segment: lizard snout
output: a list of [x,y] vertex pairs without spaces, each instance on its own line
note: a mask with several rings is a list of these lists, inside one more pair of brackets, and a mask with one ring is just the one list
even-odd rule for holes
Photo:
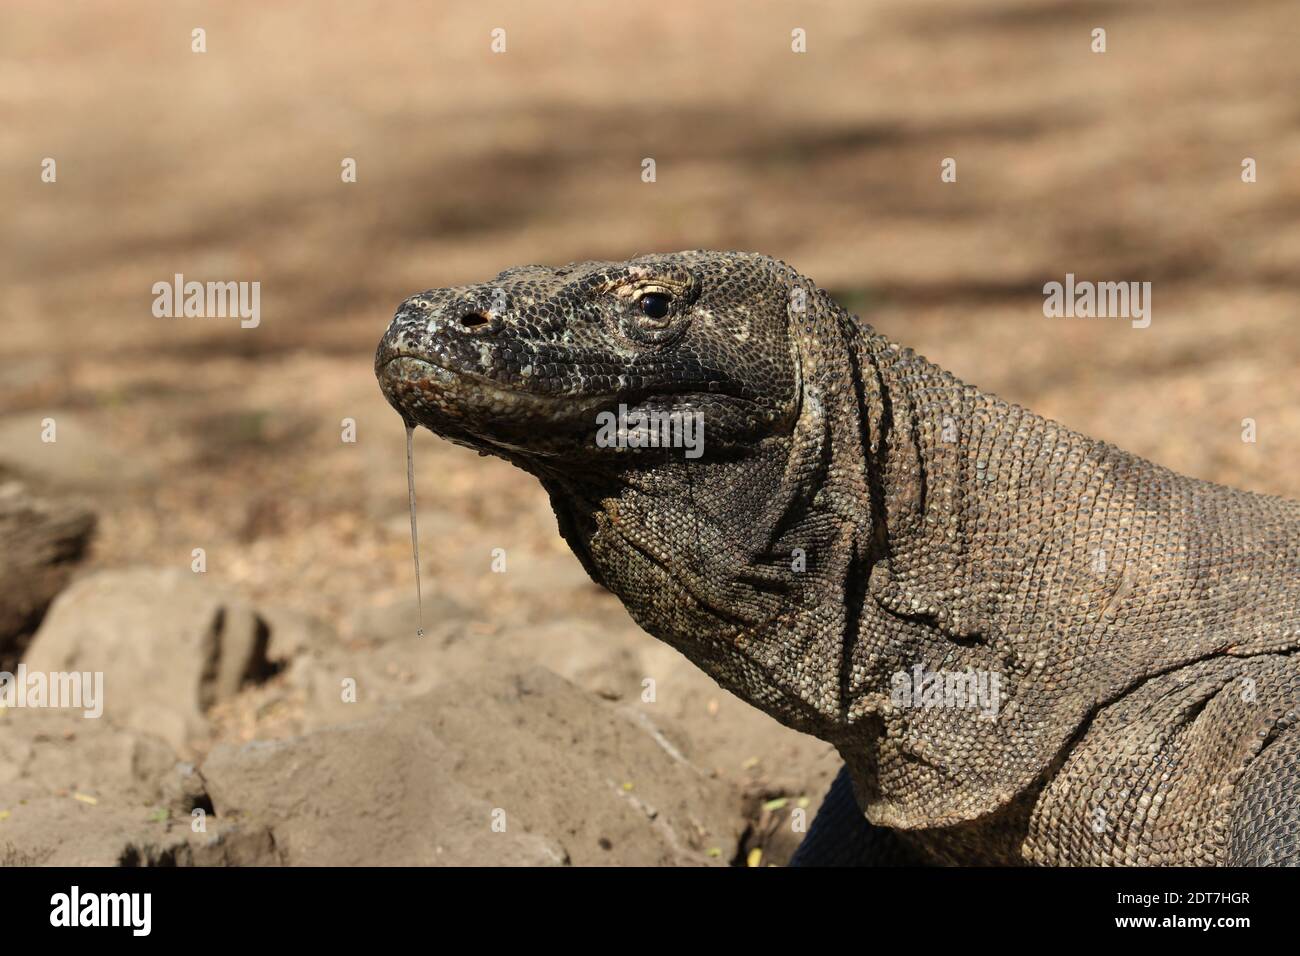
[[456,350],[457,343],[471,337],[490,336],[501,331],[505,325],[503,318],[488,305],[463,296],[450,298],[434,293],[423,293],[408,299],[401,304],[380,343],[376,359],[377,368],[396,358],[408,356],[429,359]]
[[477,335],[499,331],[505,324],[500,310],[472,296],[445,297],[437,294],[424,293],[407,299],[399,308],[394,318],[394,325],[405,325],[430,335],[449,334],[472,334]]

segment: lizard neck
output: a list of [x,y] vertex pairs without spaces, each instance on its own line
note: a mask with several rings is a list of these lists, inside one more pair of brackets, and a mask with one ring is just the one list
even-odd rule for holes
[[987,640],[993,635],[998,593],[988,570],[1006,554],[989,554],[989,549],[1001,544],[1007,528],[1008,508],[1022,507],[1031,525],[1041,521],[1034,498],[1017,494],[1027,459],[1046,443],[1056,461],[1079,461],[1093,453],[1097,443],[983,393],[910,351],[873,334],[857,340],[859,376],[872,381],[860,404],[871,429],[873,450],[868,473],[877,507],[872,530],[873,543],[868,594],[886,611],[927,623],[950,638],[963,641]]
[[824,737],[843,714],[841,660],[848,613],[844,587],[856,562],[855,525],[831,512],[837,505],[817,495],[831,461],[821,421],[792,436],[772,437],[738,456],[662,462],[649,474],[637,470],[543,475],[564,536],[596,582],[615,592],[641,627],[681,652],[725,688],[795,729]]
[[[1034,786],[1092,714],[1155,676],[1212,656],[1292,652],[1300,642],[1293,623],[1300,604],[1300,505],[1192,480],[980,392],[910,352],[864,330],[854,349],[859,376],[866,384],[858,413],[871,425],[870,480],[876,508],[857,627],[846,653],[846,719],[838,741],[872,821],[904,829],[943,826],[991,814]],[[997,690],[991,713],[976,699],[919,700],[917,694],[894,696],[899,682],[918,688],[917,667],[931,674],[968,675]]]

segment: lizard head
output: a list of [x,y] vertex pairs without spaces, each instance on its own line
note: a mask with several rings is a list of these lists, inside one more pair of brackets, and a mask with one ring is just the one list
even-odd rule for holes
[[[739,253],[693,253],[644,256],[624,263],[590,262],[556,268],[529,266],[507,270],[486,283],[423,292],[403,301],[377,351],[376,372],[386,397],[408,422],[425,426],[445,438],[522,463],[543,458],[582,467],[592,458],[615,462],[642,455],[657,459],[666,448],[637,441],[638,433],[649,440],[649,415],[660,415],[656,423],[704,422],[708,442],[731,447],[755,439],[791,418],[796,401],[795,368],[786,331],[780,272],[772,261]],[[609,431],[609,414],[622,426],[623,441]]]
[[858,440],[852,419],[832,411],[855,388],[843,337],[847,312],[777,259],[753,254],[694,251],[607,262],[514,268],[485,283],[426,291],[402,302],[377,351],[375,369],[382,391],[409,425],[421,425],[447,439],[505,459],[538,477],[550,495],[561,532],[592,578],[615,593],[645,630],[678,648],[727,687],[794,726],[806,726],[840,711],[838,657],[833,649],[813,654],[808,642],[840,641],[846,565],[854,551],[843,515],[868,513],[868,506],[835,488],[860,478],[863,458],[832,447]]

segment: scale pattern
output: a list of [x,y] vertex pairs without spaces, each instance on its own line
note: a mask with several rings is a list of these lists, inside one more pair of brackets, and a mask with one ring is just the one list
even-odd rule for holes
[[[407,422],[508,460],[538,477],[549,493],[562,534],[593,579],[616,593],[643,628],[681,651],[725,687],[788,725],[836,744],[864,818],[931,862],[1073,864],[1295,862],[1297,832],[1295,714],[1300,686],[1300,504],[1187,478],[982,393],[877,333],[784,263],[756,254],[694,251],[629,260],[514,269],[480,285],[426,291],[403,303],[378,348],[375,372],[389,401]],[[634,413],[697,417],[705,424],[702,454],[640,442],[634,425],[614,444],[600,441],[599,415],[621,406]],[[827,823],[816,842],[880,844],[851,828]]]

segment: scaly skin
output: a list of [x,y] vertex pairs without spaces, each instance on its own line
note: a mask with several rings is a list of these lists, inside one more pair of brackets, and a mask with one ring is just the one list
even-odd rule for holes
[[[1300,859],[1300,788],[1296,787],[1300,681],[1300,505],[1183,477],[980,392],[877,334],[785,264],[760,255],[695,251],[609,263],[514,269],[482,285],[427,291],[404,302],[379,346],[375,369],[385,396],[407,421],[510,461],[539,478],[550,495],[562,534],[591,576],[618,596],[645,630],[675,647],[732,692],[787,724],[835,744],[847,764],[797,861],[1088,864],[1297,863]],[[681,449],[599,447],[597,414],[622,403],[632,409],[703,414],[704,454],[692,460]],[[931,671],[995,675],[1001,693],[995,715],[970,705],[922,706],[893,692],[918,664]]]

